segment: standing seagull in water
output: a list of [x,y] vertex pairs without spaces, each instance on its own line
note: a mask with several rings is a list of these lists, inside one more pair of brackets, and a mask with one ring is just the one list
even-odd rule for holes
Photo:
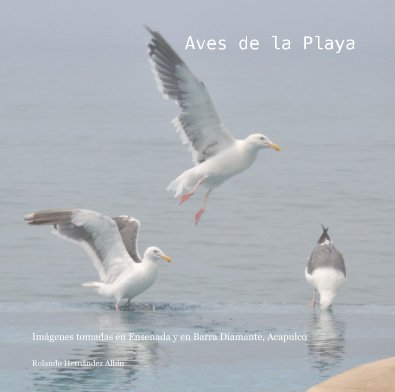
[[195,223],[198,223],[206,207],[210,192],[229,178],[244,171],[253,164],[260,149],[271,147],[277,151],[281,148],[272,142],[263,134],[252,134],[245,139],[241,140],[234,138],[222,123],[216,111],[208,92],[203,83],[199,81],[184,62],[161,35],[157,32],[147,28],[153,37],[148,46],[152,68],[160,91],[165,98],[173,100],[178,104],[182,113],[172,121],[180,135],[183,144],[189,143],[193,154],[193,161],[196,166],[184,172],[167,186],[167,190],[173,192],[176,198],[182,194],[180,201],[180,205],[190,198],[202,184],[208,189],[205,195],[203,205],[195,215]]
[[35,212],[25,216],[25,220],[34,225],[53,225],[54,233],[65,239],[75,242],[81,245],[91,258],[99,274],[101,281],[84,283],[84,287],[96,288],[99,294],[108,297],[115,297],[116,301],[115,309],[120,310],[120,303],[123,298],[128,298],[128,306],[131,299],[149,288],[156,280],[158,269],[157,260],[162,259],[170,263],[171,258],[164,254],[158,247],[150,247],[145,250],[143,258],[140,257],[137,247],[137,239],[140,222],[134,218],[123,216],[111,218],[97,212],[80,209],[72,209],[70,210],[48,210]]
[[322,226],[323,232],[316,246],[313,250],[305,270],[305,276],[308,282],[313,285],[314,289],[312,304],[314,307],[316,291],[318,290],[320,297],[320,304],[322,310],[328,309],[331,305],[336,295],[337,289],[346,281],[346,270],[344,260],[342,255],[335,247],[328,234],[329,229]]

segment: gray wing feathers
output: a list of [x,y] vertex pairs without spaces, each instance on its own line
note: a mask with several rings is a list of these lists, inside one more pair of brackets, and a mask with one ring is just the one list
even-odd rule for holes
[[131,257],[135,262],[140,263],[142,260],[139,254],[137,246],[138,235],[140,223],[137,219],[126,216],[121,216],[112,218],[116,223],[124,244],[128,252]]
[[70,222],[73,211],[72,209],[69,210],[44,210],[26,215],[25,220],[30,224],[37,225],[41,225]]
[[148,46],[152,67],[159,89],[164,96],[177,102],[181,109],[181,114],[172,121],[180,135],[182,142],[191,144],[195,163],[202,162],[233,144],[235,140],[221,122],[206,88],[202,82],[198,80],[188,67],[161,35],[147,28],[153,37]]
[[114,281],[126,268],[132,264],[119,232],[117,225],[114,220],[102,214],[93,211],[85,210],[76,209],[72,210],[51,210],[41,211],[30,214],[25,217],[29,224],[38,225],[53,225],[55,233],[66,239],[76,242],[81,245],[84,249],[91,257],[99,273],[101,280],[108,283]]
[[333,244],[326,245],[317,245],[314,249],[311,255],[307,265],[307,270],[310,275],[318,268],[332,268],[336,270],[341,271],[346,277],[346,270],[344,260],[342,254],[337,250]]

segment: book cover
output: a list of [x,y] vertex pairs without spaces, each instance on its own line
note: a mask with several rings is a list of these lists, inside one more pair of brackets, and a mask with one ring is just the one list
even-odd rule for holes
[[394,356],[394,180],[394,4],[384,1],[169,1],[92,1],[4,1],[0,13],[0,111],[1,223],[0,384],[3,391],[201,391],[302,392],[356,366]]

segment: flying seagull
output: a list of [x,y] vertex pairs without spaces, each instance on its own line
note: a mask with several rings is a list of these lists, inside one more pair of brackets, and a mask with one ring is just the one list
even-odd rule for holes
[[253,164],[260,149],[269,148],[279,151],[280,147],[263,134],[255,133],[242,140],[234,138],[221,121],[205,86],[191,71],[184,62],[161,35],[161,34],[146,27],[152,36],[151,40],[148,45],[151,66],[160,91],[165,98],[173,100],[179,105],[181,113],[172,121],[180,135],[183,144],[189,144],[192,151],[194,167],[184,172],[168,185],[167,190],[174,193],[175,197],[180,197],[180,204],[189,199],[201,185],[207,188],[202,206],[195,215],[195,224],[198,223],[206,207],[210,192],[231,177],[244,171]]
[[84,283],[83,286],[94,288],[102,295],[106,297],[112,297],[116,299],[115,309],[120,310],[120,303],[123,298],[127,298],[129,304],[131,299],[148,289],[156,279],[158,271],[158,266],[156,262],[160,259],[170,262],[171,258],[158,248],[153,246],[146,249],[143,258],[140,257],[137,247],[138,234],[140,223],[137,219],[126,216],[120,216],[112,218],[98,212],[81,209],[71,209],[67,210],[47,210],[34,212],[25,216],[25,220],[30,224],[37,225],[53,225],[54,233],[65,239],[80,244],[91,258],[99,274],[100,281]]
[[323,232],[318,241],[318,243],[313,250],[308,262],[305,271],[305,276],[307,280],[314,288],[312,303],[313,307],[315,304],[315,299],[316,291],[318,290],[320,297],[320,305],[323,310],[328,309],[331,305],[336,295],[337,289],[345,283],[346,279],[346,270],[344,260],[342,255],[335,247],[328,234],[329,229],[322,226]]

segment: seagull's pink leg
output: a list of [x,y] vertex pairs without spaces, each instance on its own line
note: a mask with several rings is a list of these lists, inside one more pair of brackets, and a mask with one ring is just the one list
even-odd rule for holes
[[115,309],[118,311],[120,311],[120,300],[117,300],[116,304],[115,305]]
[[318,290],[314,289],[313,296],[311,304],[312,307],[314,307],[316,303],[315,301],[316,293],[316,291]]
[[199,221],[205,210],[208,200],[209,195],[211,191],[212,190],[208,190],[205,194],[203,206],[199,209],[195,216],[195,225],[197,225]]
[[202,178],[197,181],[197,182],[191,190],[191,191],[187,193],[180,197],[179,205],[180,204],[181,204],[188,200],[196,191],[197,189],[206,178],[204,175]]

